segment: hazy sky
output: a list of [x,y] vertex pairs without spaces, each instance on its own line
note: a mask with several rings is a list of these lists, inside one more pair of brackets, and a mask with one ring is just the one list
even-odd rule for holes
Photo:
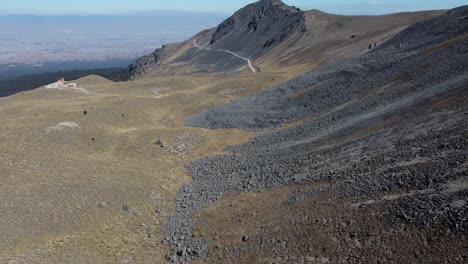
[[[0,14],[32,14],[36,15],[77,14],[124,14],[146,12],[163,9],[170,10],[201,11],[223,13],[230,13],[246,5],[256,1],[250,0],[0,0]],[[409,11],[435,9],[446,9],[468,4],[468,0],[284,0],[285,3],[297,6],[303,9],[319,9],[330,13],[349,14],[376,14],[389,13],[403,11]]]

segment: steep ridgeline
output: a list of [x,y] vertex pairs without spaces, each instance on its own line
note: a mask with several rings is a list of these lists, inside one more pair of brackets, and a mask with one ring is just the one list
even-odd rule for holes
[[[270,51],[283,42],[292,38],[297,38],[306,31],[305,20],[305,14],[297,8],[286,5],[279,0],[262,0],[242,8],[215,28],[203,31],[186,42],[175,44],[166,45],[152,53],[135,61],[130,67],[133,78],[138,78],[152,71],[157,74],[174,73],[178,74],[210,72],[231,72],[247,68],[246,60],[241,58],[255,59]],[[230,52],[237,54],[238,56],[228,53]]]
[[[150,54],[139,59],[129,66],[132,79],[144,77],[206,73],[211,73],[249,71],[254,72],[284,70],[290,67],[300,66],[303,72],[319,65],[327,64],[341,59],[355,57],[369,51],[369,45],[372,49],[386,41],[409,25],[440,14],[440,11],[433,11],[397,14],[381,16],[341,16],[329,14],[317,10],[303,11],[298,8],[286,5],[281,0],[260,0],[239,10],[215,28],[204,30],[185,42],[166,45]],[[298,74],[297,69],[292,72]]]
[[[157,67],[161,68],[162,65],[166,58],[165,57],[170,53],[167,51],[166,44],[160,48],[157,49],[152,53],[139,58],[131,64],[129,66],[129,70],[131,74],[131,78],[134,79],[141,78],[146,73]],[[171,46],[180,46],[177,44],[171,44]]]

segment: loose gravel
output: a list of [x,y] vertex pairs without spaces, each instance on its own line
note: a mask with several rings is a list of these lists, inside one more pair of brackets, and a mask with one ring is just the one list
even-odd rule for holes
[[[229,192],[256,192],[287,185],[305,184],[326,181],[331,184],[320,191],[335,191],[344,197],[357,197],[361,200],[384,200],[390,211],[388,222],[396,223],[445,226],[453,232],[464,236],[468,235],[467,217],[468,181],[468,103],[459,98],[468,98],[468,38],[460,37],[468,33],[468,5],[450,11],[443,15],[411,26],[384,44],[359,58],[324,67],[254,95],[216,107],[185,122],[192,126],[212,128],[235,128],[247,130],[271,129],[248,144],[227,148],[232,154],[213,156],[192,162],[188,168],[194,180],[182,188],[177,196],[177,206],[166,227],[166,241],[171,245],[173,253],[167,257],[171,262],[184,262],[195,257],[207,256],[207,241],[192,238],[194,226],[193,212],[210,204]],[[292,204],[315,194],[318,190],[310,190],[291,198]],[[285,129],[277,129],[286,124],[305,119],[301,125]],[[413,195],[401,195],[394,199],[383,199],[389,194],[403,192]]]

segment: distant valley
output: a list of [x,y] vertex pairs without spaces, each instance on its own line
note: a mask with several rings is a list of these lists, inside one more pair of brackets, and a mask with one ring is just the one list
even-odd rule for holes
[[185,39],[202,29],[213,26],[222,21],[225,15],[181,12],[169,12],[129,16],[0,16],[2,41],[0,43],[0,64],[39,64],[47,62],[60,62],[80,60],[85,61],[107,61],[111,59],[132,59],[150,52],[164,44]]
[[14,79],[21,76],[37,74],[44,73],[64,71],[78,70],[91,69],[95,69],[118,68],[125,67],[130,64],[134,60],[131,58],[123,58],[119,59],[113,59],[101,61],[96,61],[92,60],[88,61],[73,61],[53,62],[49,62],[42,64],[38,65],[20,64],[12,64],[0,65],[0,82],[5,80],[9,80]]
[[[177,11],[167,11],[123,16],[30,16],[22,15],[0,16],[2,41],[0,43],[0,96],[6,96],[22,91],[33,89],[52,81],[59,77],[72,78],[78,78],[91,74],[98,74],[114,80],[122,80],[121,74],[135,59],[153,51],[164,44],[185,40],[197,32],[205,28],[214,26],[223,20],[227,15],[211,13],[200,13]],[[115,71],[119,72],[117,78]]]

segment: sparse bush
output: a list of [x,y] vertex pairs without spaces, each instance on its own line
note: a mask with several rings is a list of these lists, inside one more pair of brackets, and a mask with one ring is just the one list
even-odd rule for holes
[[164,147],[163,142],[161,140],[157,140],[155,144],[161,147],[162,149]]

